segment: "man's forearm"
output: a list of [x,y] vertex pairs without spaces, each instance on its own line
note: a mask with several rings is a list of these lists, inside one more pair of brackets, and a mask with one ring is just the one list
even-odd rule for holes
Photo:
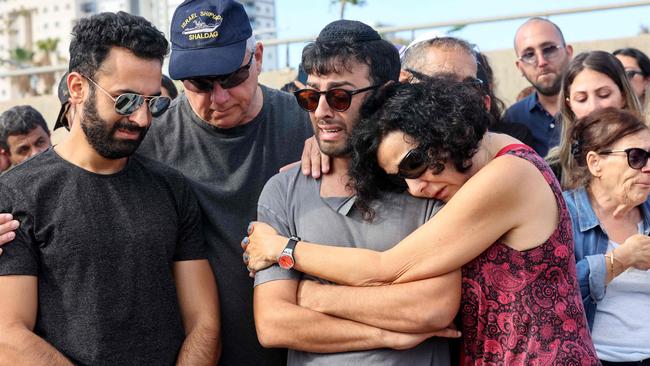
[[[4,329],[0,330],[0,362],[0,366],[21,364],[19,365],[68,366],[73,365],[66,357],[46,341],[27,329],[23,328],[16,328],[14,329]],[[18,362],[13,362],[13,360],[18,360]]]
[[447,327],[453,319],[458,309],[460,298],[460,272],[456,271],[446,275],[430,279],[401,284],[370,287],[355,287],[318,284],[312,281],[303,281],[299,291],[298,304],[316,311],[337,317],[351,320],[384,329],[400,332],[419,333],[428,332]]
[[219,358],[221,350],[219,331],[213,327],[209,328],[197,326],[187,335],[179,353],[177,364],[178,366],[195,365],[215,365]]
[[341,319],[298,306],[294,304],[277,302],[264,302],[265,310],[259,310],[261,300],[257,300],[255,314],[258,337],[263,346],[269,348],[286,348],[308,352],[323,353],[332,353],[368,350],[380,348],[387,348],[404,349],[413,347],[432,335],[422,334],[404,334],[384,330],[349,320]]

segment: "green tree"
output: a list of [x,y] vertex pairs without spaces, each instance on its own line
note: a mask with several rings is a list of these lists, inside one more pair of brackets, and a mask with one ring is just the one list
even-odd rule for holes
[[[45,39],[36,41],[36,45],[39,51],[43,52],[43,57],[38,63],[39,66],[48,66],[52,65],[52,59],[51,55],[56,52],[59,42],[59,38],[47,38]],[[45,73],[41,73],[39,76],[43,82],[44,88],[44,94],[51,94],[53,90],[54,85],[56,81],[55,77],[54,72],[49,72]]]
[[[34,52],[24,48],[20,47],[15,48],[10,50],[10,59],[12,64],[17,68],[22,68],[29,67],[33,66],[33,62]],[[31,75],[22,75],[14,77],[14,82],[19,92],[22,96],[29,95],[35,95],[36,93],[34,89],[31,84]]]
[[340,19],[344,19],[345,11],[347,3],[348,4],[357,6],[361,6],[365,5],[366,1],[367,0],[331,0],[331,4],[334,5],[339,4],[340,6]]

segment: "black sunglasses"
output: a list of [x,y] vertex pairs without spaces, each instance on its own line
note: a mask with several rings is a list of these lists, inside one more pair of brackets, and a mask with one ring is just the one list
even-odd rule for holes
[[314,112],[317,108],[320,100],[320,96],[324,94],[328,104],[334,111],[343,112],[349,108],[351,104],[352,98],[355,95],[369,90],[378,88],[381,85],[374,85],[369,87],[353,90],[347,90],[340,88],[335,88],[324,91],[320,91],[313,89],[303,89],[293,92],[300,107],[309,112]]
[[117,114],[127,116],[132,114],[135,112],[146,102],[153,117],[158,117],[164,113],[168,108],[171,102],[171,98],[163,96],[146,96],[134,93],[123,93],[116,97],[114,97],[106,90],[91,78],[84,76],[84,77],[91,82],[111,99],[114,103],[114,108]]
[[608,150],[599,152],[599,154],[603,154],[606,155],[614,153],[625,153],[627,157],[627,162],[630,168],[640,170],[645,167],[650,156],[650,151],[645,150],[641,148],[629,148],[622,150]]
[[625,74],[626,76],[629,80],[633,79],[636,75],[640,75],[643,76],[643,72],[642,72],[638,70],[625,70]]
[[444,169],[445,165],[439,162],[429,163],[429,157],[421,148],[414,148],[409,151],[399,163],[397,176],[406,179],[415,179],[420,177],[430,166],[434,175],[440,174]]
[[252,52],[247,64],[228,74],[222,75],[201,77],[184,79],[183,81],[188,81],[186,88],[193,92],[202,93],[212,92],[215,83],[219,84],[224,89],[228,89],[233,88],[241,84],[249,78],[249,70],[251,66],[254,55]]

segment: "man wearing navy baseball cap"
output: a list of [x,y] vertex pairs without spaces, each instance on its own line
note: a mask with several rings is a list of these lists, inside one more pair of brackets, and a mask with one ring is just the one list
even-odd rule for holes
[[262,65],[263,45],[255,41],[248,16],[240,3],[229,0],[190,0],[182,3],[174,13],[171,29],[171,55],[169,71],[171,78],[183,81],[185,92],[176,99],[165,114],[154,120],[139,152],[176,168],[189,178],[204,213],[204,230],[207,240],[210,260],[218,283],[222,316],[223,347],[220,365],[286,365],[286,350],[264,349],[258,342],[253,319],[252,281],[241,261],[242,250],[239,243],[248,223],[256,218],[257,201],[265,182],[283,166],[300,159],[304,140],[313,135],[307,113],[300,109],[292,95],[257,84]]

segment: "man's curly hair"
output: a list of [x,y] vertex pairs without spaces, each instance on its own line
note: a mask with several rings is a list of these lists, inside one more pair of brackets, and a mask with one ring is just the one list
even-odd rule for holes
[[433,167],[450,161],[459,172],[466,172],[471,166],[471,159],[477,151],[481,140],[486,132],[490,121],[490,116],[479,93],[469,85],[442,78],[432,78],[423,82],[411,84],[401,84],[397,83],[387,86],[384,91],[385,98],[376,105],[372,114],[365,114],[359,124],[354,128],[351,136],[352,154],[352,162],[350,171],[351,183],[357,194],[356,204],[367,220],[373,220],[374,212],[370,206],[371,201],[380,197],[383,191],[403,191],[406,187],[404,181],[388,175],[380,168],[377,159],[377,152],[382,139],[393,131],[403,131],[417,147],[427,152],[429,165]]
[[82,18],[74,27],[72,31],[73,36],[69,49],[70,53],[69,72],[75,71],[92,78],[100,67],[107,57],[112,47],[121,47],[127,49],[140,58],[163,61],[168,52],[168,43],[163,33],[158,30],[148,21],[144,18],[123,12],[113,13],[105,12],[86,18]]

